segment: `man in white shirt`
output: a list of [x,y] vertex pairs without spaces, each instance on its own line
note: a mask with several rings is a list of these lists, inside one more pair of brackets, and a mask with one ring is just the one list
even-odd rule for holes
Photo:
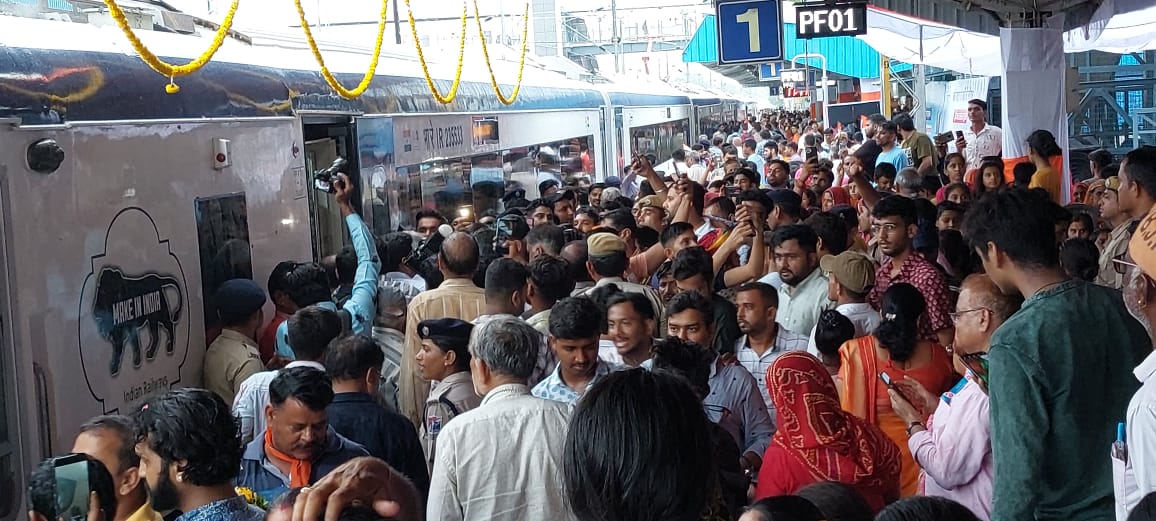
[[773,258],[782,282],[778,292],[778,322],[790,331],[805,334],[815,326],[822,311],[831,308],[833,304],[828,298],[828,281],[818,267],[817,249],[818,237],[814,230],[809,226],[801,224],[793,224],[778,228],[772,237]]
[[955,146],[964,156],[970,168],[978,167],[984,157],[1002,156],[1002,130],[998,127],[986,124],[987,110],[987,103],[979,99],[973,99],[968,102],[968,118],[971,124],[963,132],[963,138],[955,140]]
[[[856,338],[872,334],[881,322],[880,314],[866,302],[867,296],[875,282],[876,267],[871,259],[860,253],[850,251],[846,251],[838,255],[823,257],[820,261],[820,269],[828,277],[828,298],[836,303],[835,310],[849,319],[854,326]],[[815,341],[815,327],[811,328],[809,337],[808,352],[818,357],[819,353]]]
[[540,334],[525,322],[503,315],[474,328],[470,344],[472,374],[475,390],[484,397],[480,406],[457,417],[443,428],[439,435],[427,508],[427,518],[450,521],[501,521],[555,519],[564,520],[574,519],[567,504],[562,472],[563,449],[571,407],[566,404],[534,397],[525,383],[535,366]]
[[380,289],[392,287],[398,289],[405,295],[407,304],[416,296],[427,289],[426,280],[403,262],[411,255],[413,239],[408,232],[392,232],[383,236],[377,243],[378,255],[382,262],[381,275],[378,285]]

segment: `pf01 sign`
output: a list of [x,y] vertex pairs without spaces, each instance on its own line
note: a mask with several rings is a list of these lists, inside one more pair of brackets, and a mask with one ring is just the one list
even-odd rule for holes
[[867,30],[867,2],[802,5],[796,6],[797,20],[796,29],[798,39],[840,36],[853,36],[865,34]]

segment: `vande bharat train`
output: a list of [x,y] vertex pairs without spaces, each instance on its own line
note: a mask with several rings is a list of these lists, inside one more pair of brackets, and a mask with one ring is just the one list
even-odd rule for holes
[[[347,239],[333,198],[313,188],[312,173],[343,157],[359,191],[359,211],[377,234],[413,225],[414,211],[428,206],[446,213],[499,209],[503,182],[525,176],[527,192],[536,193],[535,153],[549,146],[564,165],[593,161],[593,180],[620,174],[632,155],[652,152],[663,158],[701,132],[754,110],[751,103],[724,99],[695,99],[677,90],[578,83],[528,64],[518,100],[508,107],[498,103],[482,59],[468,58],[456,101],[444,106],[433,99],[416,58],[384,52],[369,90],[355,101],[341,98],[325,84],[304,41],[284,36],[232,33],[210,64],[195,74],[177,79],[179,93],[166,94],[167,79],[149,69],[99,8],[42,17],[0,16],[0,264],[0,435],[0,521],[22,517],[26,472],[43,457],[68,451],[79,424],[97,414],[133,411],[145,396],[171,387],[199,385],[207,334],[214,327],[212,293],[223,280],[246,276],[264,283],[277,261],[314,259],[337,252]],[[138,2],[132,17],[146,46],[169,61],[187,63],[210,44],[213,26],[183,14],[166,12]],[[333,44],[321,46],[329,66],[345,85],[356,85],[370,59],[368,49]],[[439,90],[448,91],[455,65],[451,57],[430,65]],[[494,63],[504,93],[512,92],[517,63]]]

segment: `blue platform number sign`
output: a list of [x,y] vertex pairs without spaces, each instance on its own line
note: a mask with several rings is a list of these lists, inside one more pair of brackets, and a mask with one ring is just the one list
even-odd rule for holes
[[718,41],[718,64],[759,63],[783,59],[782,20],[780,1],[776,0],[716,0],[716,18]]

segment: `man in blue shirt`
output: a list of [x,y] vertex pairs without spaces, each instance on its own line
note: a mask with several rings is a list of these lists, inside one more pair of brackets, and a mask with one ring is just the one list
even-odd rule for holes
[[[343,324],[347,324],[353,334],[369,334],[375,315],[375,303],[380,266],[380,261],[377,257],[375,241],[359,215],[355,211],[350,202],[355,188],[344,174],[339,174],[337,182],[333,185],[336,190],[335,197],[348,228],[357,260],[356,274],[348,300],[339,308],[349,315],[343,318]],[[323,269],[315,263],[302,263],[284,277],[290,297],[299,308],[315,305],[334,311],[339,311],[328,286],[328,279]],[[284,321],[278,328],[276,335],[277,343],[277,354],[292,360],[294,355],[288,341],[288,326]]]
[[882,163],[890,163],[895,167],[897,171],[908,167],[908,163],[906,151],[897,145],[897,140],[898,128],[895,123],[888,121],[876,126],[875,141],[882,149],[876,160],[876,166]]
[[282,369],[269,386],[270,402],[266,409],[267,429],[246,446],[242,459],[237,485],[248,488],[270,502],[291,488],[308,486],[348,460],[369,454],[365,448],[340,435],[328,424],[327,408],[333,400],[334,394],[330,379],[323,371],[310,367],[298,367]]

